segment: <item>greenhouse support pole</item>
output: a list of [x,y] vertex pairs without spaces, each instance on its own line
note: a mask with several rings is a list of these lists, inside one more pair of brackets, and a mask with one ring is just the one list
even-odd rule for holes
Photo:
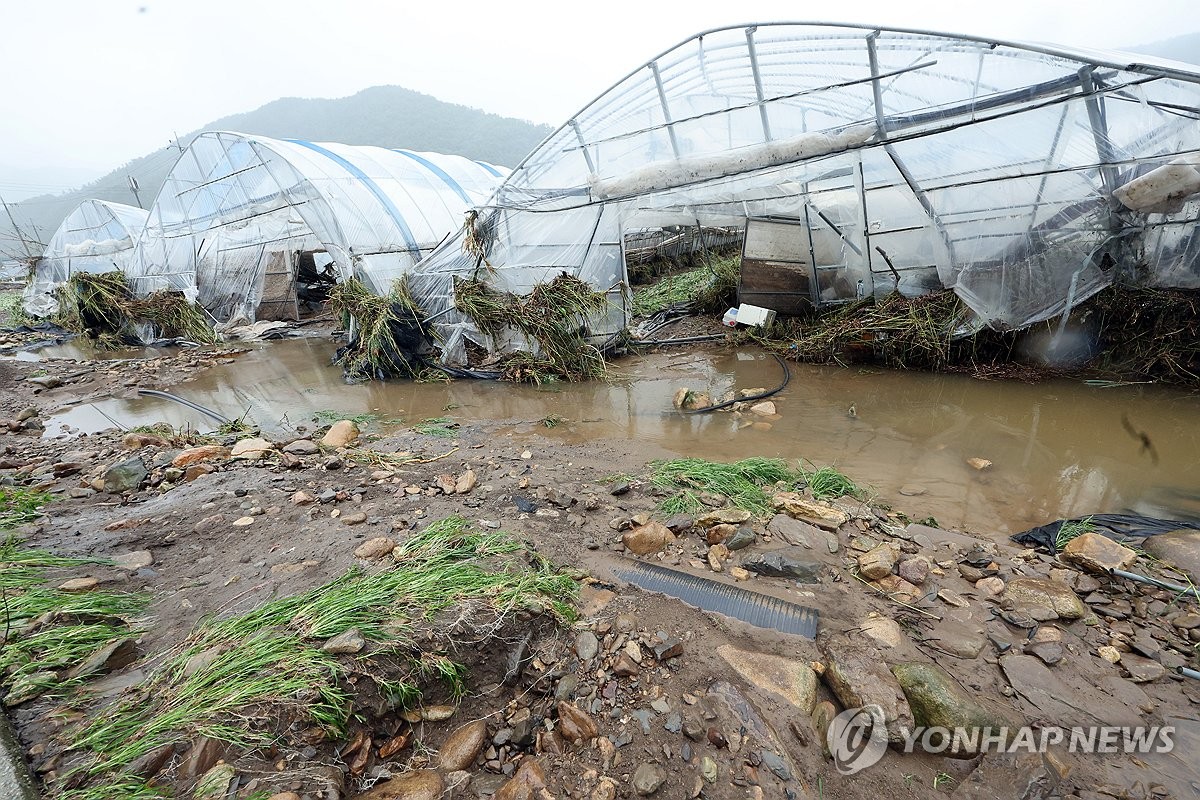
[[678,161],[681,153],[674,126],[668,101],[657,62],[651,62],[649,66],[652,71],[667,129],[674,156]]
[[1110,196],[1117,187],[1117,171],[1113,163],[1115,159],[1112,145],[1109,139],[1106,118],[1097,95],[1093,74],[1094,67],[1088,66],[1081,69],[1079,73],[1080,81],[1085,94],[1085,102],[1099,162],[1101,178],[1105,192]]
[[578,122],[576,119],[571,119],[569,123],[575,134],[590,174],[596,175],[596,169],[590,154],[588,150],[587,145]]
[[765,102],[765,98],[754,38],[754,34],[757,30],[757,25],[746,28],[745,34],[752,73],[756,91],[757,102],[765,140],[769,142],[773,139],[771,132],[768,112]]
[[894,147],[887,141],[887,126],[885,120],[882,95],[881,76],[876,45],[876,39],[881,32],[877,29],[869,33],[866,37],[877,125],[877,135],[883,143],[884,149],[907,185],[932,222],[947,248],[948,252],[953,253],[953,245],[932,204],[927,195],[895,151]]

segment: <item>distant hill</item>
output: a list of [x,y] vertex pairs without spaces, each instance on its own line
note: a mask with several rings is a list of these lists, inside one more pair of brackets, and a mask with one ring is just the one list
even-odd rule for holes
[[[205,125],[201,130],[228,130],[274,137],[409,149],[460,155],[513,168],[552,130],[549,126],[501,116],[450,103],[397,86],[377,86],[342,99],[283,98],[253,111],[229,116]],[[43,195],[9,206],[23,231],[35,231],[39,240],[46,243],[63,218],[84,199],[93,198],[135,204],[126,175],[138,180],[142,205],[149,207],[180,152],[173,145],[140,157],[75,191],[54,195]],[[0,256],[21,255],[6,217],[0,213]],[[184,146],[200,131],[180,137]]]
[[1184,62],[1192,64],[1200,65],[1200,33],[1192,33],[1153,43],[1122,49],[1132,53],[1141,53]]

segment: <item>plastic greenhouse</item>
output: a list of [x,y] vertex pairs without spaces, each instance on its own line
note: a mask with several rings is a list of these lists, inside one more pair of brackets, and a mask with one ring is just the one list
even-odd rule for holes
[[35,267],[34,274],[25,291],[24,305],[28,313],[42,318],[57,311],[58,303],[53,291],[75,274],[81,272],[99,273],[127,269],[136,240],[145,226],[148,213],[143,209],[100,200],[85,200],[62,221]]
[[1121,270],[1143,283],[1200,288],[1196,193],[1200,188],[1200,75],[1195,67],[1123,54],[1072,50],[918,31],[818,23],[777,23],[706,31],[649,60],[581,110],[516,167],[478,214],[469,253],[463,231],[419,265],[410,281],[422,306],[441,327],[447,362],[463,359],[465,338],[493,350],[507,345],[482,335],[453,306],[453,276],[482,275],[497,288],[522,294],[563,270],[611,294],[613,313],[591,322],[592,335],[609,336],[626,324],[624,246],[632,232],[666,226],[731,226],[744,230],[742,291],[768,307],[811,307],[899,291],[909,296],[951,286],[984,325],[1013,330],[1060,314],[1110,283]]
[[129,274],[135,293],[142,296],[159,289],[178,289],[197,301],[218,321],[297,318],[307,290],[354,274],[381,295],[398,278],[463,224],[464,211],[485,201],[508,171],[458,156],[295,140],[280,140],[227,132],[207,132],[196,137],[175,164],[156,200],[130,263]]

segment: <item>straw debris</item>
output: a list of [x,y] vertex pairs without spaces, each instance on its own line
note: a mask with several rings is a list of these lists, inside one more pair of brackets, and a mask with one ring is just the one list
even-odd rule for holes
[[420,356],[428,349],[431,333],[424,323],[424,313],[413,297],[404,277],[396,280],[387,295],[381,296],[375,293],[360,280],[352,277],[338,284],[330,291],[329,305],[340,318],[345,329],[352,330],[350,342],[336,352],[335,363],[342,366],[347,376],[358,379],[384,379],[390,377],[414,378],[424,369]]
[[141,341],[135,329],[140,325],[149,325],[157,336],[164,338],[182,338],[201,344],[212,344],[218,340],[202,310],[178,291],[160,290],[141,298],[135,298],[124,272],[115,271],[104,273],[77,273],[57,289],[59,308],[55,321],[67,329],[91,338],[104,350]]

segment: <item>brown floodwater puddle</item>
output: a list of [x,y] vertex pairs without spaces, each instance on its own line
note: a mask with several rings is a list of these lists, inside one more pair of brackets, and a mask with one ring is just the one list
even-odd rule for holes
[[[235,364],[216,365],[170,391],[233,418],[244,416],[270,433],[312,424],[314,412],[371,413],[409,425],[431,417],[504,422],[501,433],[521,437],[537,434],[571,444],[597,440],[625,440],[684,455],[725,461],[761,455],[835,466],[886,502],[916,518],[934,517],[941,525],[996,535],[1012,533],[1059,518],[1131,510],[1158,516],[1200,518],[1200,396],[1152,385],[1097,386],[1058,380],[1035,384],[981,381],[964,376],[792,364],[790,385],[774,397],[779,417],[772,419],[726,413],[684,415],[672,410],[672,396],[682,386],[718,397],[731,388],[775,387],[782,376],[775,360],[760,351],[696,351],[653,354],[615,362],[612,381],[537,387],[465,379],[449,383],[375,382],[347,386],[338,367],[330,365],[331,341],[311,338],[266,343],[239,357]],[[132,396],[73,407],[48,421],[47,437],[163,422],[176,426],[212,427],[202,415],[169,400]],[[975,470],[968,459],[990,460],[992,466]]]

